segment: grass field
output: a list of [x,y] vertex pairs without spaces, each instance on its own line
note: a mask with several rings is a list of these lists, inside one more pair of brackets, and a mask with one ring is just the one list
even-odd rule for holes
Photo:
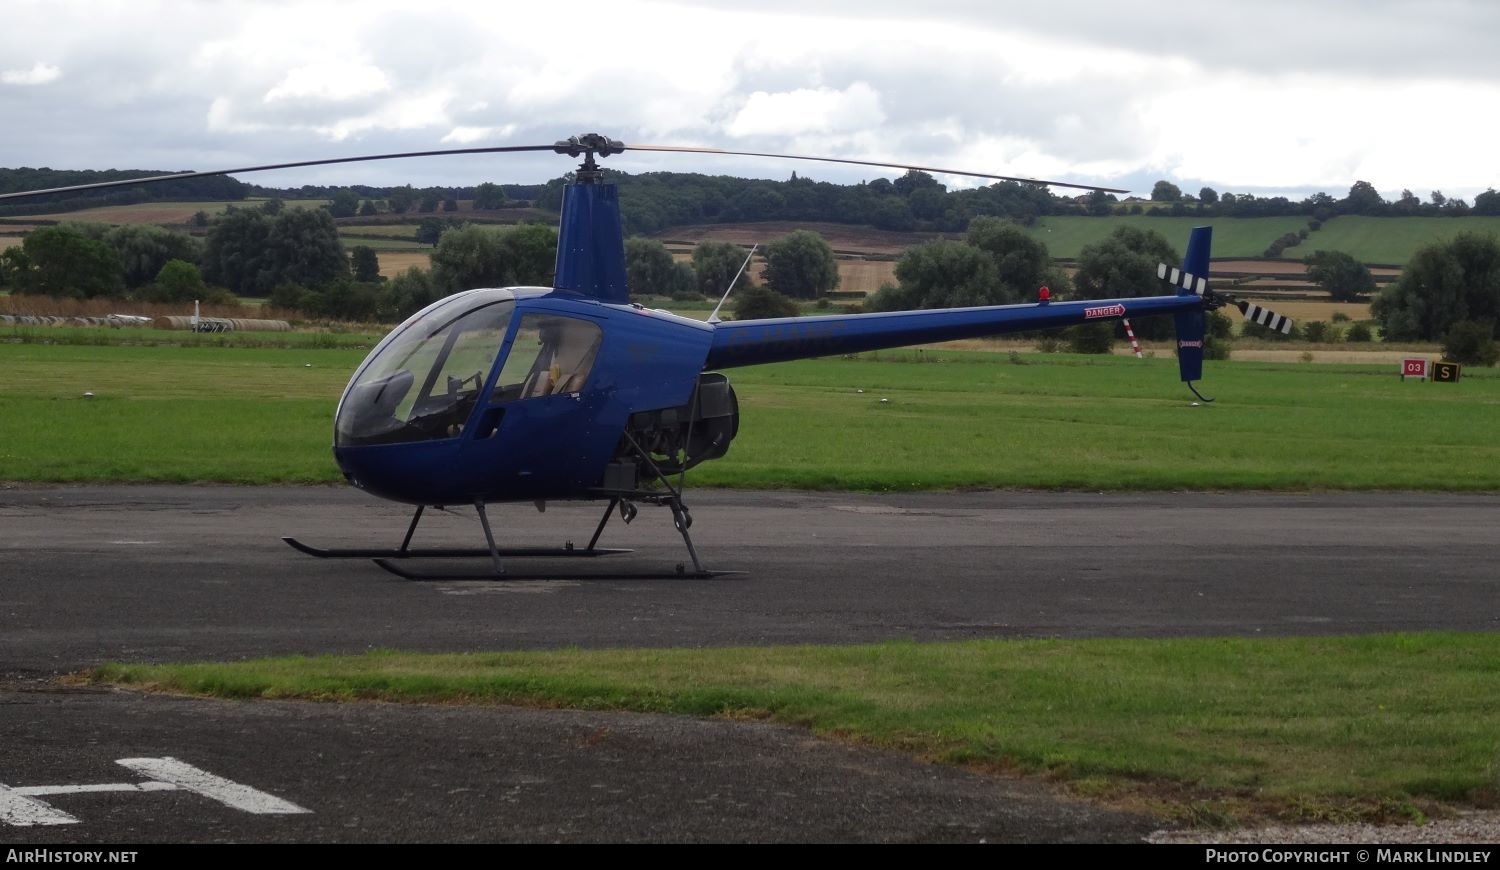
[[[1400,381],[1391,367],[1209,362],[1204,388],[1221,399],[1211,406],[1192,406],[1170,359],[917,350],[731,370],[742,408],[741,432],[726,457],[693,470],[691,484],[731,487],[890,490],[981,486],[1053,488],[1500,489],[1500,448],[1490,435],[1500,426],[1500,377],[1488,369],[1468,373],[1458,386]],[[17,481],[204,480],[246,483],[338,481],[329,450],[333,408],[363,348],[113,347],[4,344],[0,346],[0,479]]]
[[1310,639],[1020,640],[826,647],[622,650],[426,655],[379,652],[353,657],[294,658],[206,665],[107,665],[93,672],[92,680],[227,697],[525,704],[776,719],[849,741],[897,749],[939,761],[984,769],[1049,775],[1088,795],[1130,803],[1194,824],[1267,815],[1297,822],[1420,816],[1436,802],[1491,804],[1500,796],[1500,722],[1493,674],[1500,665],[1500,635],[1428,634]]
[[1046,245],[1051,255],[1056,258],[1077,259],[1084,246],[1102,241],[1117,227],[1128,226],[1155,231],[1167,239],[1180,254],[1185,250],[1190,231],[1195,226],[1212,225],[1214,229],[1212,251],[1214,257],[1259,257],[1273,240],[1287,232],[1294,232],[1307,226],[1307,218],[1299,216],[1231,219],[1195,217],[1117,216],[1105,219],[1086,217],[1048,217],[1040,219],[1028,232]]
[[1461,232],[1500,235],[1500,217],[1475,217],[1453,218],[1425,217],[1379,218],[1356,216],[1341,216],[1326,223],[1298,247],[1287,249],[1283,256],[1294,260],[1319,249],[1343,251],[1364,262],[1405,265],[1418,248],[1430,243],[1451,238]]

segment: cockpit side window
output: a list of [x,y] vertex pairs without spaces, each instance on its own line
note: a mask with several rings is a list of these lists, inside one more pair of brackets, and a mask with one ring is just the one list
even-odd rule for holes
[[506,402],[581,391],[588,378],[602,342],[602,331],[595,323],[577,318],[531,311],[522,317],[509,353],[496,383],[492,402]]

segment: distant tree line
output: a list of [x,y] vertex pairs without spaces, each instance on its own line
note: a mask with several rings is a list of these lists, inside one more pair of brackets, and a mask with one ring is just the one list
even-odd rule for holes
[[[232,178],[216,176],[158,182],[138,186],[108,189],[86,193],[65,193],[46,195],[0,205],[0,217],[63,212],[106,205],[125,205],[154,200],[195,201],[235,201],[244,199],[250,187]],[[112,181],[170,173],[159,171],[129,170],[59,170],[23,167],[16,169],[0,169],[0,194]]]
[[[792,175],[787,182],[683,173],[610,174],[610,180],[620,188],[622,220],[628,233],[650,234],[671,226],[687,224],[767,221],[830,222],[867,225],[893,231],[932,230],[962,232],[974,216],[1009,217],[1028,224],[1047,214],[1083,213],[1083,206],[1055,197],[1041,186],[1004,181],[988,187],[951,192],[925,172],[911,171],[893,181],[884,178],[853,185],[840,185]],[[551,180],[537,200],[538,207],[560,209],[563,188],[570,177]]]
[[[1056,196],[1046,186],[1004,181],[984,187],[950,191],[926,172],[910,171],[894,180],[883,179],[852,185],[839,185],[796,176],[780,181],[680,173],[610,174],[621,191],[622,216],[627,232],[650,234],[674,225],[766,221],[825,222],[866,225],[893,231],[965,232],[976,217],[1007,218],[1028,226],[1043,216],[1134,214],[1165,216],[1239,217],[1304,216],[1317,223],[1341,215],[1394,216],[1500,215],[1500,194],[1492,189],[1476,196],[1474,204],[1433,191],[1425,203],[1406,189],[1396,201],[1387,201],[1366,181],[1356,181],[1342,199],[1320,192],[1301,200],[1219,192],[1205,186],[1194,197],[1167,181],[1158,181],[1148,202],[1122,203],[1115,195],[1098,192],[1076,196]],[[537,199],[537,206],[558,210],[567,176],[549,182]]]

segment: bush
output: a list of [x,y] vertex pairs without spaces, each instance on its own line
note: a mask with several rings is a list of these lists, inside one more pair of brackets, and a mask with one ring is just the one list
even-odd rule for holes
[[795,302],[770,288],[761,286],[753,286],[737,294],[733,309],[735,320],[750,320],[800,316],[801,312]]
[[1082,354],[1107,354],[1111,352],[1114,339],[1114,325],[1107,320],[1098,322],[1081,324],[1067,328],[1066,333],[1070,352]]
[[1210,334],[1205,337],[1203,352],[1203,359],[1208,360],[1229,360],[1231,356],[1231,341],[1226,337],[1222,337]]
[[1248,338],[1256,338],[1277,341],[1296,340],[1303,338],[1303,329],[1301,325],[1294,323],[1290,335],[1275,331],[1246,319],[1242,325],[1241,335]]
[[1490,323],[1465,320],[1454,324],[1444,336],[1442,340],[1442,347],[1445,360],[1471,365],[1495,366],[1500,360],[1500,347],[1494,340],[1494,326]]
[[310,309],[312,300],[307,289],[299,284],[291,283],[283,283],[274,287],[268,297],[267,301],[272,307],[302,311]]
[[1365,323],[1355,323],[1349,329],[1345,340],[1352,343],[1366,343],[1373,341],[1373,331],[1370,325]]
[[1330,316],[1333,323],[1349,322],[1353,319],[1349,315],[1343,312],[1335,312]]
[[1307,341],[1315,343],[1331,343],[1339,341],[1341,337],[1340,331],[1329,323],[1321,321],[1310,321],[1303,326],[1303,336]]

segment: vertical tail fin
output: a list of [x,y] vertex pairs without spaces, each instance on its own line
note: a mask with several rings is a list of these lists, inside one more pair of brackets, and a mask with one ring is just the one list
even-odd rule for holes
[[[1206,318],[1203,310],[1199,309],[1175,315],[1176,340],[1181,380],[1189,384],[1201,379],[1206,325]],[[1212,228],[1207,226],[1193,228],[1181,270],[1193,278],[1180,282],[1178,295],[1198,295],[1192,287],[1199,286],[1198,279],[1206,279],[1209,268]]]

